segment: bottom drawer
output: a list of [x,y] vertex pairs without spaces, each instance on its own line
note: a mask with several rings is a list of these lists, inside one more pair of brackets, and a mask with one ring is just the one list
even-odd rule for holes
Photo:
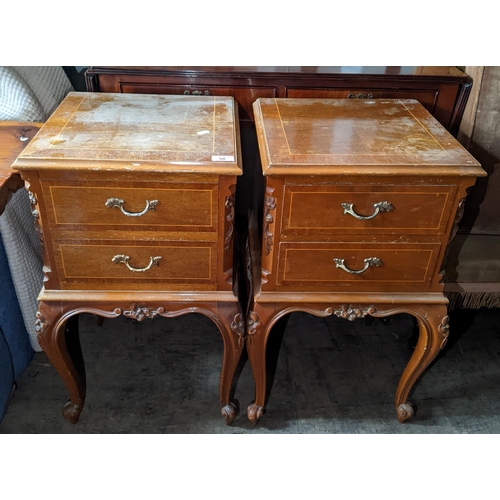
[[301,289],[315,289],[325,287],[333,289],[343,285],[351,289],[356,288],[363,290],[373,289],[380,290],[382,286],[402,288],[419,288],[429,286],[436,266],[440,248],[440,244],[395,244],[347,243],[341,244],[301,243],[281,243],[280,248],[278,278],[278,285],[297,287]]
[[85,242],[53,241],[59,280],[62,289],[128,290],[169,289],[179,289],[178,286],[169,287],[169,285],[183,285],[180,289],[203,289],[203,285],[213,290],[216,282],[216,242],[181,242],[177,241],[156,243],[139,242],[135,245],[117,242]]

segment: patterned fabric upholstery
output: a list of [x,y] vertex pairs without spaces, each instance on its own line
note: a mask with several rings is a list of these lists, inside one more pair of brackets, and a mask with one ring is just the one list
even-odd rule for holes
[[[37,297],[41,289],[43,280],[41,250],[32,215],[27,191],[19,190],[13,195],[0,219],[0,232],[7,256],[16,292],[26,328],[29,334],[32,347],[37,351],[41,350],[36,337],[35,326],[35,316],[37,308]],[[0,66],[0,121],[31,121],[44,122],[64,98],[73,88],[62,67],[10,67]]]

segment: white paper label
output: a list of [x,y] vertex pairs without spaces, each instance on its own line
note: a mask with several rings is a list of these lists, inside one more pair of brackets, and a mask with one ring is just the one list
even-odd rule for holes
[[234,156],[212,156],[212,161],[217,161],[221,162],[228,161],[234,161]]

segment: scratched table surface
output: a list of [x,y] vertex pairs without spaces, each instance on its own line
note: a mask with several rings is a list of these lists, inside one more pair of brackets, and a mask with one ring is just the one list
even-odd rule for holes
[[[333,173],[336,167],[354,169],[359,173],[376,166],[379,174],[386,169],[387,173],[422,174],[422,170],[432,174],[435,167],[455,167],[476,170],[479,164],[437,121],[418,101],[393,99],[354,100],[349,99],[259,99],[254,106],[263,156],[263,174],[277,173],[286,174]],[[320,167],[327,167],[331,170],[319,171]],[[449,173],[456,173],[454,168],[450,168]]]
[[96,165],[101,169],[111,170],[152,169],[156,171],[182,171],[188,167],[190,172],[196,171],[230,175],[241,174],[241,169],[238,164],[240,154],[236,128],[237,118],[233,97],[126,94],[115,94],[71,92],[45,124],[35,139],[25,150],[15,164],[20,168],[91,168]]

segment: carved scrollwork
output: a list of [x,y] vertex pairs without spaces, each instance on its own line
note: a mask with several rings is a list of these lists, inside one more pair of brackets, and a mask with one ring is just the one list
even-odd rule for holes
[[225,235],[224,244],[224,248],[226,252],[230,250],[231,243],[233,236],[234,230],[235,200],[234,194],[229,195],[231,196],[226,197],[225,206],[228,211],[226,216],[226,220],[229,225],[228,229]]
[[398,406],[396,411],[397,413],[397,417],[400,422],[404,422],[406,420],[410,418],[414,415],[415,411],[412,404],[408,403],[403,403]]
[[238,343],[240,345],[244,344],[245,334],[245,322],[244,315],[240,313],[239,313],[237,314],[236,314],[230,326],[232,331],[238,335],[239,336]]
[[368,315],[372,315],[376,312],[376,308],[372,305],[369,306],[364,309],[363,310],[360,306],[356,306],[351,304],[352,305],[344,305],[339,309],[332,312],[338,317],[346,319],[350,321],[353,321],[359,318],[362,318]]
[[46,320],[42,313],[38,311],[36,314],[35,329],[35,330],[38,335],[42,333],[47,327],[50,323]]
[[152,309],[145,307],[141,307],[134,305],[131,310],[122,311],[122,314],[127,317],[134,319],[138,321],[142,321],[147,318],[152,319],[156,317],[157,315],[161,315],[165,312],[165,308],[160,306],[156,309]]
[[449,316],[444,316],[440,323],[438,327],[438,331],[442,334],[443,338],[442,342],[440,346],[440,350],[444,348],[448,340],[449,336]]
[[[38,236],[40,242],[42,253],[44,253],[45,249],[45,245],[42,228],[41,226],[40,215],[37,207],[38,203],[36,196],[33,192],[28,189],[28,193],[30,205],[31,212],[34,218],[34,223],[36,232]],[[44,266],[44,281],[48,281],[48,276],[46,276],[50,273],[50,269],[48,266]],[[27,182],[27,187],[29,187],[29,182]]]
[[273,243],[273,235],[270,230],[270,226],[274,223],[274,217],[271,213],[276,207],[276,199],[272,196],[266,194],[264,203],[265,207],[265,214],[264,218],[265,222],[265,229],[266,255],[269,255],[272,249]]
[[35,219],[39,219],[39,213],[37,209],[36,208],[37,204],[37,200],[35,195],[33,192],[29,191],[28,190],[28,194],[31,207],[31,212]]
[[259,316],[253,311],[251,311],[248,315],[247,321],[246,322],[247,330],[247,334],[250,335],[254,335],[261,324]]

